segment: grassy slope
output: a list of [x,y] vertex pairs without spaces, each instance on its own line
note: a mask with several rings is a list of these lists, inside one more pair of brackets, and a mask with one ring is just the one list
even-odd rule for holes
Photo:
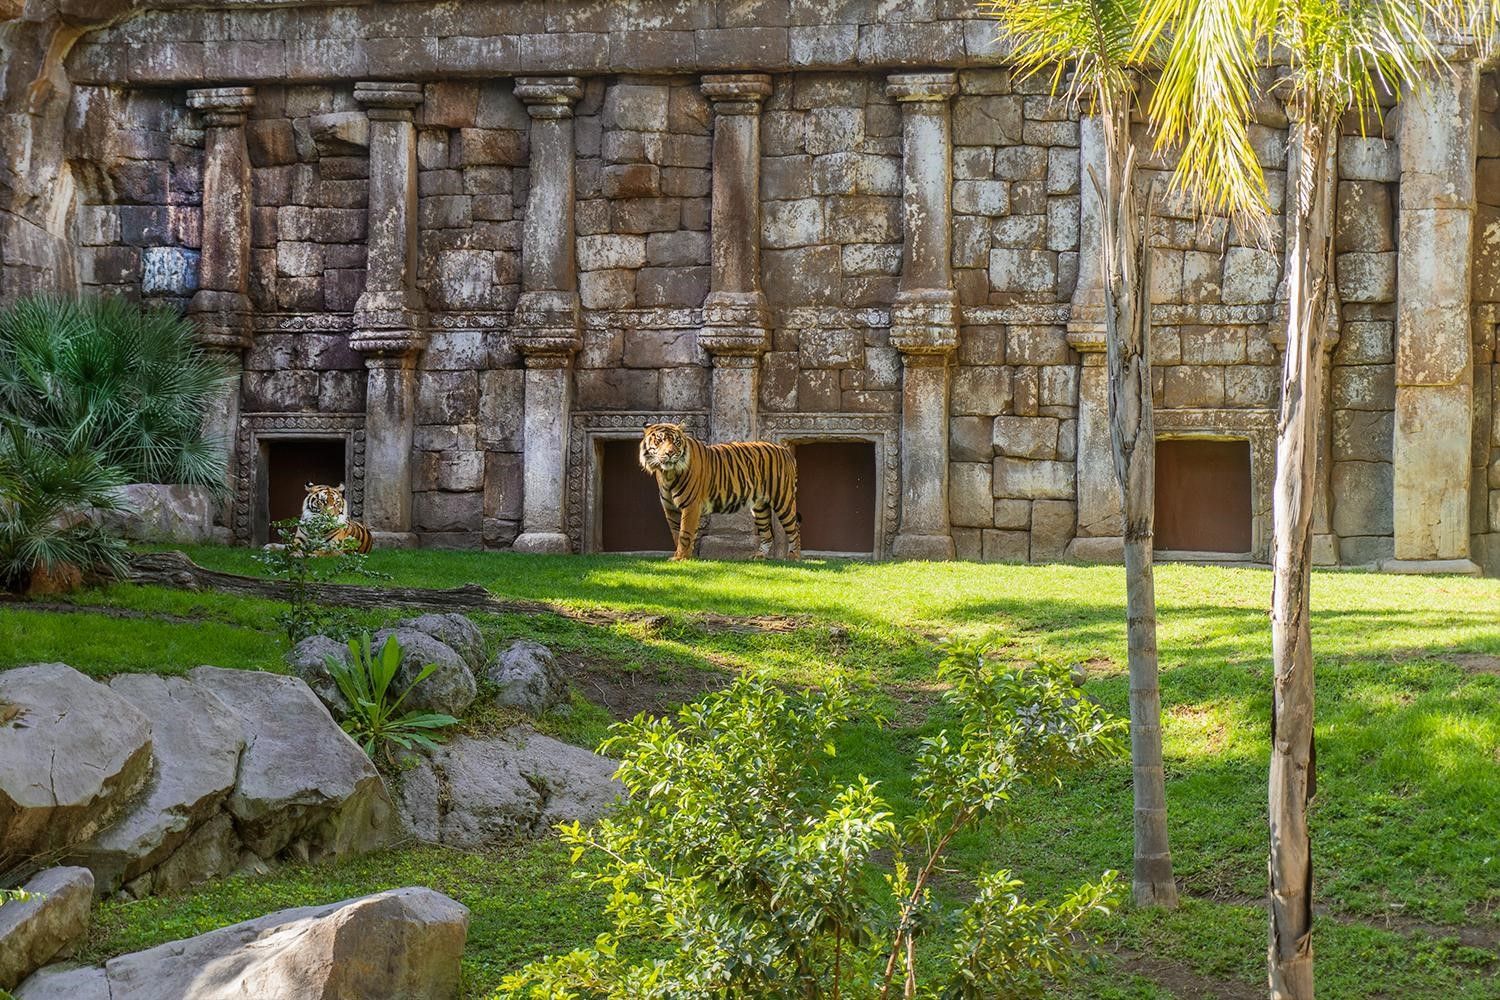
[[[1324,996],[1500,998],[1494,954],[1443,943],[1443,930],[1396,934],[1411,921],[1500,931],[1500,795],[1500,679],[1463,656],[1500,656],[1500,582],[1325,573],[1314,579],[1320,766],[1314,836],[1318,899],[1347,922],[1322,921],[1318,939],[1320,985]],[[766,669],[791,681],[812,682],[838,668],[885,688],[906,728],[855,727],[844,739],[845,766],[881,778],[894,802],[903,801],[905,757],[917,734],[936,725],[924,716],[932,652],[923,635],[997,633],[1019,656],[1090,662],[1091,691],[1121,713],[1125,707],[1122,578],[1117,568],[829,563],[754,565],[447,553],[376,553],[372,566],[409,585],[484,584],[503,596],[661,613],[668,623],[592,628],[554,617],[483,616],[490,636],[532,635],[613,668],[679,676],[699,668]],[[1253,905],[1264,886],[1264,789],[1269,698],[1268,575],[1254,570],[1165,566],[1158,573],[1169,804],[1176,869],[1193,901],[1178,915],[1114,917],[1105,930],[1116,947],[1172,958],[1209,979],[1256,985],[1262,978],[1263,918]],[[182,898],[106,906],[93,953],[116,953],[271,909],[415,881],[449,886],[476,911],[467,971],[476,992],[516,961],[593,935],[592,905],[563,877],[554,849],[539,845],[490,861],[432,851],[404,852],[378,863],[356,861],[328,869],[289,869],[265,879],[225,883]],[[99,675],[124,670],[181,670],[203,662],[276,670],[285,642],[268,623],[274,604],[119,586],[84,599],[125,613],[173,614],[175,622],[0,608],[0,665],[60,658]],[[1129,770],[1122,765],[1078,778],[1059,794],[1035,795],[1019,804],[1025,827],[961,844],[964,862],[1013,868],[1044,892],[1129,863]],[[738,615],[807,614],[810,626],[790,634],[710,633],[692,623],[699,609]],[[1125,998],[1167,996],[1144,980],[1115,969],[1092,975],[1077,995]],[[248,552],[206,548],[193,554],[205,565],[254,573]],[[537,884],[547,887],[532,901],[521,889]],[[578,725],[575,739],[597,732],[597,725]]]

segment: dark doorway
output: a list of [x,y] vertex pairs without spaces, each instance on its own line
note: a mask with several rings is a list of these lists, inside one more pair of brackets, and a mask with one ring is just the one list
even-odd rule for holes
[[276,521],[300,517],[306,493],[305,488],[308,482],[329,485],[344,483],[347,477],[346,442],[343,438],[312,438],[308,439],[262,439],[262,478],[267,529]]
[[1157,441],[1156,468],[1155,546],[1158,550],[1239,553],[1250,552],[1252,544],[1250,443],[1240,440],[1165,439]]
[[798,509],[802,516],[801,531],[803,550],[808,551],[857,554],[872,554],[875,550],[876,455],[874,443],[867,441],[800,442],[794,446],[798,469]]
[[655,479],[640,468],[638,457],[639,439],[598,441],[599,498],[600,502],[599,530],[600,548],[607,552],[671,552],[675,547],[664,516]]

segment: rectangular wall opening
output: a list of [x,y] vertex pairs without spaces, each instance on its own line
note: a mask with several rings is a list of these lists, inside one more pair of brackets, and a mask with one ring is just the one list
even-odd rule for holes
[[1156,455],[1155,542],[1157,551],[1247,553],[1252,550],[1251,475],[1250,447],[1248,440],[1158,439]]
[[641,469],[638,458],[639,438],[597,441],[598,494],[599,499],[598,530],[599,549],[608,552],[671,552],[675,546],[663,513],[655,478]]
[[258,543],[273,540],[270,525],[280,520],[300,517],[308,483],[336,485],[347,481],[347,440],[343,437],[262,439],[260,444],[259,513],[256,535]]
[[871,441],[817,441],[794,443],[798,472],[798,508],[802,518],[801,529],[803,551],[853,555],[871,555],[876,551],[875,526],[877,470],[875,444]]

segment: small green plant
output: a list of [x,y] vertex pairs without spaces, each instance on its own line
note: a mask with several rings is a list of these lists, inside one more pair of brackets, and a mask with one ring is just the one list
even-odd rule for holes
[[339,526],[334,515],[319,513],[276,521],[272,527],[280,541],[259,551],[255,558],[271,577],[286,583],[288,609],[274,619],[286,630],[289,641],[294,644],[312,635],[327,635],[345,639],[349,629],[347,616],[340,611],[323,606],[315,598],[315,586],[345,574],[376,575],[367,569],[364,556],[356,551],[357,542],[351,538],[335,543],[325,542]]
[[391,689],[402,662],[403,652],[396,636],[390,635],[377,653],[372,653],[370,635],[363,634],[347,643],[351,656],[347,662],[331,656],[324,658],[327,668],[349,707],[340,725],[373,758],[379,750],[389,754],[392,747],[437,749],[437,740],[429,734],[457,723],[457,719],[446,714],[413,712],[398,714],[402,704],[414,688],[434,672],[435,664],[426,664],[398,694]]
[[499,997],[655,1000],[708,997],[801,1000],[970,1000],[1037,997],[1085,961],[1076,936],[1091,916],[1108,912],[1117,884],[1113,871],[1052,903],[1022,899],[1021,884],[1006,871],[976,874],[967,893],[934,890],[955,838],[1002,817],[1013,795],[1025,785],[1060,784],[1065,771],[1120,757],[1126,726],[1080,694],[1067,667],[1001,664],[976,645],[951,645],[939,669],[957,725],[922,741],[915,761],[909,815],[898,818],[875,784],[862,776],[841,783],[829,772],[838,728],[851,719],[857,702],[837,683],[821,693],[790,694],[762,677],[741,677],[729,688],[682,709],[675,720],[640,717],[616,726],[602,750],[623,760],[618,773],[629,797],[590,831],[575,823],[561,828],[580,876],[604,891],[613,928],[590,947],[536,962],[504,979]]

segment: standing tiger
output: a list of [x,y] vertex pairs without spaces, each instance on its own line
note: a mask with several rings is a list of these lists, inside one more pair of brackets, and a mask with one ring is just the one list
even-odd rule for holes
[[645,426],[638,456],[642,469],[656,478],[663,510],[675,545],[674,560],[691,559],[702,516],[716,512],[733,513],[750,504],[759,541],[757,558],[767,558],[773,545],[772,513],[785,529],[789,560],[801,558],[800,521],[796,505],[796,464],[793,450],[783,445],[765,442],[741,442],[707,445],[692,437],[679,424],[654,424]]
[[[340,483],[337,487],[308,482],[296,539],[299,544],[314,554],[331,554],[336,551],[353,551],[361,554],[368,553],[373,545],[373,535],[365,525],[349,519],[344,483]],[[306,526],[320,517],[333,519],[337,526],[323,538],[315,539],[308,537]]]

